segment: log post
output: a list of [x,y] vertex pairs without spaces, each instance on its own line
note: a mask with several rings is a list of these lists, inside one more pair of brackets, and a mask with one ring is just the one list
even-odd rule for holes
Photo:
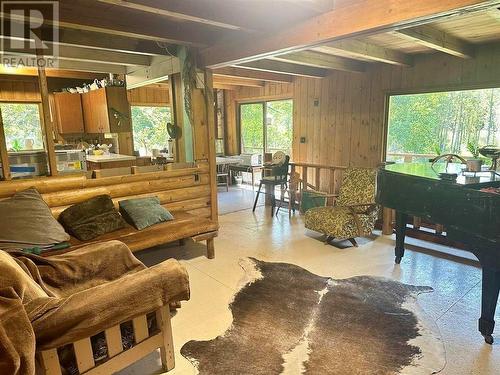
[[383,219],[382,234],[385,235],[391,235],[393,234],[392,213],[392,209],[384,207],[383,210]]
[[5,135],[1,109],[0,110],[0,161],[2,165],[2,169],[3,179],[6,180],[10,180],[11,178],[10,166],[8,157],[8,153]]
[[[41,113],[40,117],[43,125],[46,149],[50,170],[50,175],[55,176],[58,174],[57,167],[57,162],[54,145],[54,139],[53,126],[51,118],[49,99],[47,80],[45,69],[39,62],[38,67],[38,80],[41,99]],[[41,55],[38,55],[38,60],[42,59]]]

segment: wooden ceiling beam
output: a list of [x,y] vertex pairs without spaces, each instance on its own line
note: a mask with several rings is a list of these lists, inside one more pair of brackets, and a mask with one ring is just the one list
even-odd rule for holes
[[353,72],[364,72],[366,69],[366,64],[353,60],[313,51],[301,51],[299,52],[273,57],[273,60],[280,61],[320,68]]
[[315,78],[322,78],[328,75],[328,70],[322,68],[300,65],[295,64],[281,61],[265,60],[259,60],[246,63],[239,65],[241,68],[245,68],[255,70],[278,73],[283,73],[291,75],[300,76],[310,77]]
[[97,49],[72,47],[64,46],[59,46],[59,57],[68,60],[96,62],[129,66],[149,66],[151,62],[151,58],[148,56],[129,54],[121,52],[109,51],[105,51]]
[[242,39],[223,42],[201,51],[201,61],[206,67],[217,68],[231,65],[240,64],[319,46],[329,42],[355,36],[392,31],[399,29],[418,26],[456,15],[485,10],[500,5],[500,0],[444,0],[440,1],[432,0],[419,0],[410,3],[406,0],[360,0],[352,2],[342,2],[330,11],[298,23],[291,27],[263,36],[252,36]]
[[92,62],[75,61],[69,60],[59,60],[57,69],[62,70],[72,70],[88,72],[102,73],[125,74],[127,70],[127,66],[121,65]]
[[252,0],[242,1],[216,0],[97,0],[102,5],[108,5],[110,11],[121,8],[130,12],[147,14],[162,17],[178,24],[188,24],[197,25],[202,34],[205,30],[214,30],[218,29],[238,35],[245,34],[259,34],[265,31],[280,29],[284,26],[316,15],[331,9],[333,3],[346,0],[284,0],[274,1]]
[[[98,49],[86,48],[62,45],[58,45],[58,49],[57,56],[48,55],[45,57],[55,58],[58,60],[70,60],[74,61],[102,63],[126,66],[149,66],[151,62],[151,57],[149,56],[112,51],[107,51]],[[4,53],[11,53],[14,55],[18,55],[21,53],[4,48]],[[48,47],[53,48],[53,43],[45,42]],[[36,57],[35,54],[27,53],[24,55],[29,56]]]
[[97,49],[73,47],[62,45],[59,48],[59,59],[68,60],[114,64],[126,66],[149,66],[151,62],[151,58],[149,56],[139,55],[113,51],[106,51]]
[[404,66],[412,66],[413,60],[411,56],[409,55],[395,50],[389,49],[359,40],[349,39],[336,41],[313,49],[316,51],[334,55],[340,53],[345,57],[354,58],[354,59],[358,58],[395,65]]
[[235,77],[224,76],[224,75],[213,74],[213,81],[219,83],[227,85],[241,86],[254,87],[264,87],[265,83],[264,81],[252,79]]
[[148,67],[127,68],[126,82],[128,88],[134,88],[149,85],[154,83],[163,82],[168,79],[170,75],[181,72],[179,57],[169,57],[159,56],[153,58],[150,66]]
[[240,86],[228,85],[220,83],[214,82],[213,84],[213,88],[216,89],[225,90],[236,91],[240,89],[242,87]]
[[398,35],[406,39],[425,46],[429,48],[462,58],[472,58],[474,55],[474,46],[443,31],[428,25],[424,25],[412,28],[398,30]]
[[[169,51],[162,44],[155,41],[136,39],[96,32],[71,29],[65,29],[61,28],[59,31],[59,40],[56,44],[63,46],[92,48],[107,51],[114,51],[148,56],[159,55],[168,55]],[[16,40],[28,42],[34,39],[14,37]],[[15,39],[8,35],[0,35],[0,39]],[[165,44],[173,51],[175,51],[175,47]]]
[[59,44],[71,46],[79,46],[121,52],[134,53],[148,55],[165,55],[169,53],[155,41],[137,39],[115,35],[111,35],[107,33],[102,33],[90,31],[71,29],[59,29]]
[[[200,23],[205,25],[232,30],[247,30],[246,27],[239,25],[234,21],[234,17],[229,18],[222,15],[216,16],[218,15],[212,14],[209,18],[194,9],[189,9],[187,6],[179,7],[180,4],[174,4],[163,1],[147,0],[96,0],[99,2],[147,13],[153,14],[165,17],[169,19],[174,19],[196,23]],[[171,10],[168,8],[172,6],[179,11]],[[210,6],[210,4],[205,4],[205,6]]]
[[[96,78],[102,78],[106,77],[106,74],[95,75],[95,73],[80,71],[76,71],[56,69],[46,69],[46,76],[49,78],[65,78],[76,79],[93,80]],[[38,72],[36,68],[10,68],[0,65],[0,75],[9,75],[9,77],[16,76],[37,76]]]
[[270,82],[289,83],[293,82],[293,76],[289,75],[263,71],[257,71],[235,67],[227,67],[223,68],[220,68],[213,71],[214,75],[235,77],[261,80]]
[[[200,29],[189,23],[165,22],[164,18],[153,15],[144,14],[140,17],[135,16],[125,9],[116,9],[111,11],[109,6],[102,4],[79,0],[59,0],[59,20],[47,19],[42,20],[47,24],[56,24],[61,28],[89,31],[130,38],[201,47],[209,45],[222,34],[216,30],[204,30],[200,33]],[[43,22],[35,16],[28,20],[25,16],[1,13],[1,17],[12,19],[18,22]]]

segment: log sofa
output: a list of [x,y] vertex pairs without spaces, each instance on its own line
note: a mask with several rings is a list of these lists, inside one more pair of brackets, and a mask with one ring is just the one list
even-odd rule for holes
[[84,175],[39,178],[30,180],[17,180],[5,181],[0,184],[0,199],[8,198],[17,192],[33,187],[38,190],[56,218],[63,210],[71,205],[101,194],[109,194],[117,207],[120,200],[153,196],[157,196],[164,207],[171,211],[175,219],[171,221],[155,225],[139,232],[131,226],[102,236],[89,242],[82,242],[72,237],[70,248],[62,250],[44,252],[43,255],[54,255],[73,250],[87,244],[112,240],[118,240],[126,243],[133,252],[159,245],[176,241],[182,242],[189,237],[195,241],[207,241],[207,258],[214,258],[215,254],[214,245],[214,239],[218,233],[218,223],[212,219],[209,170],[209,163],[199,163],[189,168],[138,173],[127,175],[96,178],[89,178]]

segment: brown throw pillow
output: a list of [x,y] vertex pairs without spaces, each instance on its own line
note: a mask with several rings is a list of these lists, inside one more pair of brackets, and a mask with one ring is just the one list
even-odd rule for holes
[[109,195],[99,195],[88,200],[74,205],[63,211],[59,217],[59,221],[69,233],[81,241],[85,241],[93,239],[103,234],[117,230],[125,227],[126,223],[115,208]]
[[50,247],[56,244],[70,240],[69,236],[53,216],[50,209],[39,193],[34,187],[30,189],[16,193],[13,197],[0,201],[0,248]]

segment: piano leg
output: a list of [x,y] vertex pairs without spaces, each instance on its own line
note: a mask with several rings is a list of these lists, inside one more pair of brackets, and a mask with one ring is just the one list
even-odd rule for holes
[[500,288],[500,271],[488,268],[483,268],[482,273],[482,302],[481,317],[479,320],[479,330],[485,339],[486,343],[491,344],[493,343],[493,339],[492,335],[495,324],[494,317],[499,294]]
[[402,259],[404,255],[404,250],[405,252],[404,246],[406,230],[407,219],[408,215],[400,211],[396,211],[396,226],[395,230],[396,234],[395,260],[395,264],[400,264]]

